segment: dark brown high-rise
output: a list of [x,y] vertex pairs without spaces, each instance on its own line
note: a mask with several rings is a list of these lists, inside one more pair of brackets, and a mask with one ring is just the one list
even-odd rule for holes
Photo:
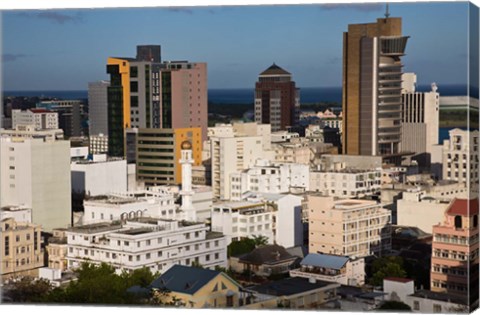
[[402,18],[388,18],[388,10],[386,17],[377,19],[376,23],[358,24],[352,24],[348,26],[348,31],[343,34],[343,91],[342,95],[343,119],[343,153],[354,155],[370,155],[391,156],[399,153],[399,144],[401,137],[401,84],[402,66],[400,59],[404,54],[408,37],[401,34]]
[[291,73],[274,64],[259,75],[259,79],[256,83],[255,96],[255,120],[257,123],[270,124],[272,131],[286,130],[289,127],[296,126],[298,122],[300,101],[299,98],[299,89],[295,87],[295,83],[292,79]]

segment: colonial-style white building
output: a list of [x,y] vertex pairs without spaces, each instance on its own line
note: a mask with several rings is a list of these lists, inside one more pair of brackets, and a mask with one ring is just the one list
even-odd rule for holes
[[241,200],[248,191],[256,192],[271,193],[288,193],[292,189],[308,191],[309,187],[309,166],[304,164],[290,163],[273,163],[268,160],[260,159],[256,161],[255,166],[241,172],[232,173],[230,176],[231,194],[231,200]]
[[310,191],[319,192],[326,196],[333,196],[343,198],[352,198],[372,195],[380,192],[381,186],[381,170],[362,170],[345,168],[345,169],[325,171],[314,171],[310,172]]
[[118,221],[80,226],[66,230],[68,248],[67,257],[68,265],[70,269],[79,267],[82,262],[100,263],[105,262],[115,267],[118,272],[138,269],[144,267],[150,268],[154,272],[164,272],[175,264],[179,264],[189,266],[193,263],[198,263],[207,268],[222,267],[227,267],[226,247],[227,247],[226,239],[221,233],[209,232],[209,228],[205,224],[183,221],[167,220],[142,217],[130,219],[122,223]]

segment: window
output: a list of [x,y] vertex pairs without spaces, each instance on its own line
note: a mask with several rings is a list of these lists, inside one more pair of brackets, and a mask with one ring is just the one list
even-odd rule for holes
[[4,243],[4,248],[5,248],[4,250],[5,256],[9,256],[9,249],[10,251],[9,242],[9,236],[5,236]]
[[442,310],[441,305],[437,304],[433,304],[433,313],[441,313]]
[[206,255],[206,261],[210,261],[210,255]]
[[16,242],[19,242],[20,241],[20,237],[18,234],[16,237]]
[[151,254],[149,253],[146,254],[146,259],[150,259],[151,258]]
[[158,250],[157,257],[162,257],[162,253],[163,252],[159,251]]
[[151,241],[149,240],[147,240],[146,243],[147,246],[151,245]]

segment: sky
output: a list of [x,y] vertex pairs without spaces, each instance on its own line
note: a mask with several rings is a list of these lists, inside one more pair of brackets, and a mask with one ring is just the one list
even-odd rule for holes
[[[332,4],[257,6],[212,6],[198,7],[81,9],[73,10],[3,10],[1,14],[3,91],[48,90],[86,90],[90,81],[108,80],[105,67],[108,56],[136,57],[136,45],[149,44],[161,44],[162,60],[188,60],[194,62],[208,62],[208,88],[253,88],[259,74],[274,62],[291,73],[298,87],[340,87],[342,79],[342,56],[343,32],[347,30],[349,24],[374,22],[385,14],[385,3],[352,4]],[[402,17],[403,34],[410,36],[403,61],[405,72],[416,72],[419,85],[425,85],[435,82],[440,86],[450,84],[467,84],[467,43],[468,4],[464,2],[435,2],[431,3],[390,3],[391,17]]]

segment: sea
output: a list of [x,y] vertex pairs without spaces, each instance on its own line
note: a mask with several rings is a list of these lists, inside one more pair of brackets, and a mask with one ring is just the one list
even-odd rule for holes
[[[208,89],[208,97],[209,103],[230,105],[241,104],[253,104],[254,94],[254,88],[239,88],[237,89]],[[342,96],[342,87],[308,87],[306,88],[300,88],[300,96],[302,104],[326,102],[337,103],[337,106],[341,106]],[[84,90],[68,91],[62,91],[47,90],[43,91],[3,91],[4,97],[14,96],[54,98],[61,99],[88,99],[88,91]],[[443,96],[454,96],[467,95],[467,85],[439,85],[438,92]],[[453,128],[440,128],[439,133],[439,137],[440,143],[449,138],[448,131]],[[423,93],[431,90],[431,85],[418,85],[416,90]]]
[[[254,88],[238,88],[236,89],[208,89],[208,97],[209,103],[234,105],[235,104],[253,104],[254,94]],[[300,98],[302,104],[312,103],[329,102],[341,103],[342,97],[342,87],[300,87]],[[64,91],[46,90],[44,91],[3,91],[3,95],[7,97],[11,96],[38,97],[65,99],[88,99],[88,91],[84,90]],[[443,96],[452,96],[467,95],[467,85],[439,85],[438,92]],[[417,91],[423,92],[432,90],[430,85],[423,86],[417,86]]]

